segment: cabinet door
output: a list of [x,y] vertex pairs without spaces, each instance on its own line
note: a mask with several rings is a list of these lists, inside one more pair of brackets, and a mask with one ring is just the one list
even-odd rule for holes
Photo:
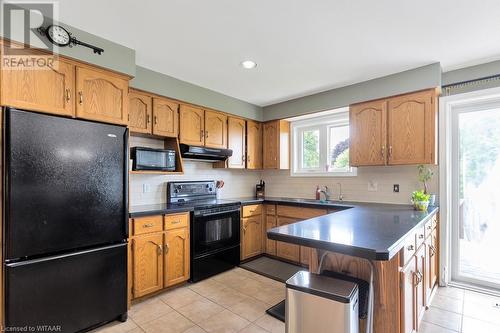
[[379,100],[350,106],[350,164],[354,166],[364,166],[385,165],[387,152],[386,145],[386,132],[387,104],[386,100]]
[[300,263],[303,265],[308,266],[309,264],[310,258],[311,248],[303,246],[300,246]]
[[129,91],[129,127],[131,132],[140,133],[151,134],[152,128],[151,122],[152,116],[152,99],[149,95],[133,91]]
[[233,152],[232,156],[228,158],[228,168],[245,168],[245,121],[242,119],[230,117],[228,119],[228,148],[232,150]]
[[416,310],[416,283],[417,279],[416,268],[416,257],[412,257],[407,264],[400,273],[401,285],[401,333],[412,333],[416,331],[416,320],[415,316]]
[[33,67],[26,67],[18,66],[14,68],[2,64],[1,71],[1,105],[14,107],[22,109],[45,112],[53,114],[69,116],[74,116],[75,94],[74,90],[75,80],[75,66],[70,63],[60,59],[51,63],[47,62],[47,66],[41,69],[34,70]]
[[[282,258],[288,260],[295,262],[300,262],[300,246],[298,245],[288,243],[279,241],[277,241],[276,246],[277,256]],[[296,222],[298,220],[294,219],[281,217],[278,217],[278,226],[281,226]]]
[[432,230],[431,241],[431,245],[429,253],[429,257],[428,259],[430,263],[429,272],[429,286],[431,290],[435,285],[437,283],[438,261],[438,246],[437,228],[436,228]]
[[434,100],[434,91],[425,91],[417,93],[405,95],[389,99],[388,106],[388,164],[392,165],[415,164],[429,164],[434,163],[435,139],[436,132],[435,125],[435,120],[436,114],[433,106]]
[[215,148],[227,148],[227,116],[219,112],[205,110],[205,146]]
[[426,283],[426,273],[425,269],[426,263],[426,251],[425,246],[421,246],[417,253],[416,252],[417,267],[416,271],[417,275],[416,292],[416,299],[415,297],[416,305],[416,321],[417,331],[418,331],[421,320],[425,312],[426,294],[425,281]]
[[179,104],[173,101],[167,99],[161,98],[153,98],[153,133],[154,135],[170,137],[177,137],[178,134]]
[[254,121],[246,121],[247,132],[246,165],[247,169],[262,169],[262,132],[262,124]]
[[242,221],[242,228],[241,232],[242,236],[242,244],[241,259],[245,259],[253,257],[262,253],[262,238],[263,234],[262,221],[262,216],[251,216],[253,217],[243,218]]
[[164,257],[165,263],[165,287],[171,286],[188,280],[190,275],[190,245],[189,228],[185,227],[170,230],[165,233],[165,253]]
[[186,105],[181,105],[179,113],[179,141],[182,143],[191,145],[204,146],[204,111],[198,108]]
[[[277,241],[268,239],[266,235],[266,253],[272,255],[276,255],[276,242]],[[267,215],[266,218],[266,231],[273,228],[277,226],[276,222],[276,218],[275,216]]]
[[136,237],[132,239],[133,265],[133,296],[136,298],[154,292],[163,288],[163,233],[154,233],[156,234],[145,235]]
[[109,72],[88,68],[76,67],[76,86],[77,94],[76,115],[80,118],[118,124],[127,124],[128,120],[128,81],[116,75]]
[[263,169],[278,169],[279,165],[279,121],[271,121],[263,124],[263,142],[266,144],[263,144]]

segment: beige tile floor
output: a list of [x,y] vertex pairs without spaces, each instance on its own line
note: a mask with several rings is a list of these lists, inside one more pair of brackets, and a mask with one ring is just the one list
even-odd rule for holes
[[285,298],[285,288],[284,284],[240,268],[236,268],[232,270],[194,284],[188,284],[160,294],[133,305],[129,312],[129,318],[126,323],[114,322],[93,331],[92,333],[119,333],[126,332],[130,333],[149,332],[159,333],[176,332],[194,333],[199,332],[244,332],[248,333],[269,332],[284,332],[285,328],[282,322],[266,314],[265,310]]
[[[203,332],[244,332],[248,333],[269,332],[285,332],[284,323],[264,313],[266,309],[284,299],[285,291],[284,284],[240,268],[236,268],[195,284],[190,284],[165,292],[133,305],[129,312],[129,319],[124,323],[114,322],[96,330],[92,333],[186,332],[190,333]],[[451,333],[456,332],[471,333],[500,333],[500,307],[495,307],[495,304],[500,304],[500,298],[456,288],[439,288],[423,318],[419,333]]]
[[424,315],[422,324],[419,333],[451,333],[455,332],[470,333],[500,333],[500,297],[495,297],[463,289],[447,287],[449,288],[439,288],[431,303],[431,305]]

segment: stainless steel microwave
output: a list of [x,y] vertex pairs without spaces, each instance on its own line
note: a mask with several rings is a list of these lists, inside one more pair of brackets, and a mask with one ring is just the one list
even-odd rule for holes
[[138,171],[143,170],[170,171],[175,171],[176,159],[174,150],[156,149],[145,147],[133,147],[131,151],[132,163],[132,170]]

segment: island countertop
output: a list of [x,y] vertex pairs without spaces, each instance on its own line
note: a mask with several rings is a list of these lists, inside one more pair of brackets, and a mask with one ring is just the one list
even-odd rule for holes
[[[373,260],[390,260],[403,247],[405,238],[427,221],[438,211],[438,207],[431,207],[425,212],[415,211],[411,205],[405,205],[370,203],[341,202],[324,205],[342,207],[340,211],[268,230],[267,234],[269,239],[281,241],[368,259]],[[279,202],[281,198],[276,200],[266,198],[263,202]]]

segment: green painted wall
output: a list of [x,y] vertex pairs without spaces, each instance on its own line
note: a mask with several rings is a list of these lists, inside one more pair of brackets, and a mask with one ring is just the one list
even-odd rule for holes
[[451,71],[446,72],[442,74],[442,84],[443,86],[466,81],[475,80],[496,75],[500,75],[500,60],[477,65],[468,67]]
[[[54,20],[54,24],[58,24],[64,27],[80,40],[100,47],[106,50],[100,55],[94,54],[92,50],[83,46],[67,47],[60,47],[54,46],[54,52],[68,57],[123,73],[131,76],[135,76],[135,50],[86,32],[66,24]],[[12,31],[11,36],[4,36],[3,27],[0,32],[0,36],[24,43],[23,33],[25,29],[23,20],[13,20],[11,27]],[[29,43],[34,47],[45,49],[46,45],[39,38],[46,40],[46,37],[42,37],[37,33],[38,38],[30,38]],[[17,6],[22,8],[22,4],[16,4]]]
[[262,120],[262,108],[244,101],[216,92],[154,71],[138,66],[136,68],[136,76],[130,83],[131,87],[151,92],[168,97],[199,105],[248,118],[256,120]]
[[263,116],[264,120],[280,119],[321,111],[342,107],[355,103],[410,92],[435,87],[441,86],[441,68],[440,63],[434,63],[429,65],[371,80],[323,92],[268,106],[263,108]]

